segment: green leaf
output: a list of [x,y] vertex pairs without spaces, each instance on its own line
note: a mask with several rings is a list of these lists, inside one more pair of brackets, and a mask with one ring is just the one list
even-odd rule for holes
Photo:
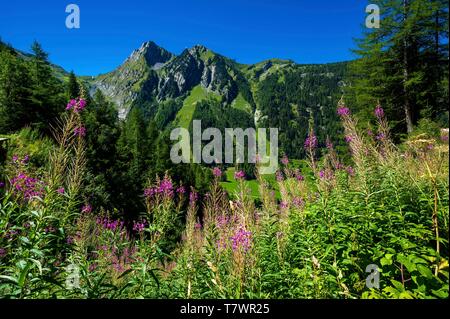
[[18,285],[18,280],[15,278],[11,276],[4,275],[0,275],[0,279],[4,279],[5,280],[13,283]]
[[421,264],[418,264],[417,266],[417,270],[419,271],[421,275],[428,279],[431,279],[433,276],[432,271],[427,267]]

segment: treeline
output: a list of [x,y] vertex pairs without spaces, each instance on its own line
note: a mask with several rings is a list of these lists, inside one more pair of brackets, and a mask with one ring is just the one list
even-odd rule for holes
[[360,58],[351,64],[349,81],[351,85],[346,89],[346,100],[353,110],[358,110],[360,119],[369,123],[373,106],[380,102],[393,123],[393,131],[398,135],[412,132],[422,119],[432,120],[441,126],[448,127],[448,105],[449,101],[448,88],[449,67],[448,34],[448,1],[442,0],[375,0],[370,3],[379,5],[381,12],[380,28],[366,29],[363,37],[357,41],[358,48],[354,51]]
[[342,144],[340,137],[342,131],[336,112],[337,102],[342,94],[343,81],[347,70],[347,63],[335,63],[337,64],[298,66],[293,69],[283,70],[281,74],[277,73],[268,76],[259,84],[256,99],[261,111],[261,117],[258,122],[259,127],[279,127],[279,143],[281,152],[292,158],[305,158],[305,151],[303,144],[311,126],[320,142],[319,147],[325,147],[325,143],[328,137],[337,145]]
[[5,133],[13,132],[25,126],[30,126],[48,134],[50,133],[50,127],[55,124],[55,120],[62,110],[61,107],[67,98],[67,93],[63,84],[52,74],[52,70],[48,62],[48,54],[44,51],[39,43],[34,42],[31,48],[34,55],[27,56],[23,55],[4,43],[0,41],[0,134]]

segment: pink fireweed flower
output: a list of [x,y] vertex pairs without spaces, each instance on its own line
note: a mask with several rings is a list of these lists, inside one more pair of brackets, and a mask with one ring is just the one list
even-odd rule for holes
[[286,201],[282,201],[280,204],[280,208],[283,209],[284,209],[288,208],[288,203]]
[[71,99],[68,103],[66,107],[66,110],[71,110],[72,108],[74,112],[77,113],[81,112],[85,108],[87,103],[85,99],[81,98],[77,98],[79,99]]
[[216,226],[218,229],[222,229],[223,228],[227,225],[229,221],[229,217],[225,215],[221,215],[216,217]]
[[243,249],[246,253],[251,247],[252,233],[241,226],[234,234],[231,238],[232,250],[235,251]]
[[380,106],[382,105],[377,105],[374,111],[375,116],[379,119],[382,119],[384,116],[384,111],[382,107]]
[[337,114],[341,117],[346,117],[350,115],[351,113],[349,108],[344,106],[337,108]]
[[327,139],[326,143],[326,147],[328,150],[332,150],[333,149],[333,145],[330,140]]
[[44,183],[37,179],[33,178],[29,176],[24,173],[19,173],[16,177],[11,180],[11,184],[13,189],[13,192],[17,195],[23,196],[24,200],[30,200],[34,197],[42,197],[44,194]]
[[145,222],[133,222],[133,230],[139,233],[141,233],[145,228]]
[[66,243],[70,245],[74,243],[74,238],[72,236],[68,236],[66,240]]
[[194,191],[191,191],[189,197],[190,201],[190,205],[192,206],[196,204],[196,202],[198,199],[198,193]]
[[168,196],[171,197],[173,194],[173,185],[171,180],[166,176],[159,184],[158,189],[157,187],[157,192]]
[[186,190],[184,186],[179,186],[176,191],[178,194],[185,194]]
[[148,198],[151,198],[156,192],[157,191],[153,188],[148,188],[144,190],[144,196]]
[[84,213],[88,214],[92,212],[92,206],[89,204],[85,204],[82,208],[81,212]]
[[66,107],[66,110],[70,110],[70,109],[74,108],[77,103],[78,102],[74,99],[71,99],[68,103]]
[[281,159],[281,163],[286,166],[288,165],[289,161],[288,157],[286,155],[282,157],[284,158]]
[[295,207],[300,208],[304,206],[304,202],[302,198],[300,197],[295,197],[292,199],[292,203]]
[[17,162],[19,158],[17,155],[13,155],[12,160],[13,163]]
[[74,135],[77,136],[84,137],[86,134],[86,128],[83,126],[79,126],[81,127],[76,127],[74,130]]
[[319,173],[319,175],[320,179],[327,180],[329,180],[333,178],[333,172],[329,170],[321,170]]
[[222,172],[220,168],[216,167],[214,168],[213,168],[212,172],[215,177],[220,177],[222,176]]
[[306,138],[304,145],[305,149],[310,150],[312,150],[316,148],[318,144],[317,138],[313,133]]
[[277,170],[276,173],[276,179],[278,182],[282,182],[284,180],[282,172],[279,170]]
[[83,110],[86,106],[86,104],[87,104],[85,99],[81,98],[80,98],[78,102],[78,109],[79,111]]
[[347,144],[348,143],[349,143],[353,141],[353,136],[349,135],[347,136],[344,137],[344,138]]
[[196,223],[194,227],[196,230],[200,230],[202,227],[203,226],[199,223]]
[[355,172],[353,168],[354,167],[348,166],[346,170],[347,172],[350,176],[354,176],[355,174]]
[[240,171],[235,172],[234,176],[236,180],[240,180],[245,179],[245,174],[242,170]]
[[304,180],[304,176],[301,173],[299,169],[296,169],[294,175],[295,173],[295,179],[296,177],[297,181],[302,181]]
[[57,189],[57,193],[62,194],[66,193],[65,192],[65,189],[62,187]]

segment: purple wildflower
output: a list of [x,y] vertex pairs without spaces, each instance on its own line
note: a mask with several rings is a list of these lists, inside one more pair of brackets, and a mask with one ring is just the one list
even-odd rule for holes
[[65,192],[65,191],[64,187],[59,188],[57,189],[57,193],[62,194],[66,193]]
[[234,251],[241,249],[245,250],[243,251],[247,251],[250,249],[251,245],[251,239],[252,233],[248,231],[243,227],[241,226],[234,234],[231,238],[233,252]]
[[5,184],[4,182],[0,182],[0,188],[2,188],[6,185]]
[[288,158],[285,154],[281,160],[282,164],[286,166],[288,165],[289,161],[289,159]]
[[385,139],[385,134],[383,133],[379,133],[376,137],[376,139],[380,141]]
[[145,226],[145,222],[133,222],[133,230],[139,233],[140,233],[144,230]]
[[295,197],[292,199],[292,203],[295,207],[300,208],[304,206],[304,202],[302,198],[300,197]]
[[73,108],[77,103],[78,102],[74,99],[71,99],[68,103],[66,107],[66,110],[69,110]]
[[216,167],[212,170],[214,176],[216,177],[220,177],[222,176],[222,172],[220,168]]
[[288,203],[285,201],[281,201],[280,206],[281,209],[285,209],[288,208]]
[[30,159],[29,156],[30,155],[25,155],[23,159],[22,160],[22,164],[24,164],[28,163],[29,159]]
[[278,182],[282,182],[284,178],[283,179],[283,175],[281,171],[279,170],[277,170],[276,173],[276,179]]
[[172,196],[173,194],[173,185],[171,180],[166,176],[160,183],[158,188],[156,192],[161,193],[168,196]]
[[235,172],[234,176],[236,180],[241,180],[245,178],[245,174],[242,170],[240,171]]
[[151,198],[156,192],[157,191],[153,188],[148,188],[144,190],[144,196],[148,198]]
[[199,223],[196,223],[194,227],[196,230],[200,230],[202,227],[203,226]]
[[82,111],[86,106],[86,104],[87,104],[85,99],[81,98],[78,101],[78,111]]
[[19,157],[17,155],[13,155],[12,160],[12,162],[15,162],[13,163],[17,162]]
[[328,150],[332,150],[333,149],[333,145],[329,139],[327,139],[326,143],[326,147]]
[[329,170],[321,170],[319,173],[319,175],[320,179],[329,180],[333,178],[333,172]]
[[220,229],[224,227],[225,227],[226,223],[227,225],[229,221],[229,217],[225,215],[219,215],[216,219],[216,227]]
[[382,119],[384,116],[384,111],[382,107],[380,106],[382,105],[377,105],[374,111],[375,116],[379,119]]
[[176,191],[178,194],[185,194],[186,191],[184,186],[179,186]]
[[84,137],[86,134],[86,128],[83,126],[79,126],[81,127],[76,127],[74,130],[74,135],[77,136]]
[[354,167],[348,166],[346,170],[347,172],[350,176],[354,176],[355,174],[355,172],[353,168]]
[[302,181],[304,180],[304,176],[301,174],[300,170],[296,169],[298,170],[295,170],[295,177],[297,180],[298,181]]
[[194,191],[191,191],[190,194],[189,198],[190,200],[190,204],[191,206],[195,205],[195,204],[198,199],[198,193]]
[[353,136],[349,135],[347,136],[344,137],[344,138],[347,144],[348,143],[349,143],[353,141]]
[[92,212],[92,206],[89,204],[87,204],[83,206],[81,212],[84,213],[88,214]]
[[22,196],[26,200],[30,200],[34,197],[43,197],[43,182],[31,177],[30,177],[23,173],[19,173],[17,177],[16,177],[11,180],[11,184],[15,193]]
[[5,257],[7,252],[6,249],[2,248],[0,248],[0,258],[1,258]]
[[341,117],[346,117],[350,115],[351,113],[349,108],[344,106],[337,108],[337,114]]
[[305,149],[310,150],[312,150],[316,148],[318,143],[317,138],[314,134],[313,132],[312,134],[307,137],[304,144]]

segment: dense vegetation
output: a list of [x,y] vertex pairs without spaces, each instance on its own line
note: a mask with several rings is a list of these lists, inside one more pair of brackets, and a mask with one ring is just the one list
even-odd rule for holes
[[[353,166],[343,165],[330,143],[327,154],[319,161],[315,160],[316,145],[315,136],[309,135],[304,147],[310,155],[308,170],[301,171],[292,166],[287,158],[283,158],[283,168],[277,174],[277,182],[281,197],[279,204],[271,194],[274,190],[259,176],[261,203],[256,204],[244,182],[245,172],[234,173],[240,187],[229,197],[218,185],[223,172],[218,168],[213,169],[214,179],[207,194],[201,197],[196,191],[174,183],[167,174],[140,191],[147,213],[131,222],[104,211],[94,209],[89,202],[79,206],[79,195],[82,191],[83,176],[88,172],[85,138],[82,133],[72,134],[81,125],[83,111],[68,111],[58,136],[59,146],[50,151],[50,162],[47,170],[36,168],[30,156],[12,156],[5,167],[10,181],[2,186],[1,221],[1,293],[4,297],[39,298],[61,297],[112,298],[180,298],[342,298],[368,297],[379,298],[447,298],[448,291],[448,131],[441,135],[421,135],[398,147],[391,143],[387,124],[381,107],[375,110],[378,126],[376,137],[358,130],[348,108],[342,105],[338,109],[352,154]],[[366,267],[371,264],[380,266],[380,289],[366,289]],[[184,228],[180,241],[174,247],[176,232]]]
[[[420,298],[448,298],[449,222],[449,191],[448,96],[448,8],[442,0],[375,0],[383,8],[381,28],[369,31],[359,42],[358,61],[323,65],[297,65],[290,61],[272,60],[253,65],[241,65],[197,45],[176,57],[150,42],[134,53],[118,70],[92,81],[64,72],[49,63],[48,56],[37,42],[32,45],[33,54],[23,54],[0,41],[0,296],[4,298]],[[192,127],[192,119],[202,119],[202,127],[278,127],[280,131],[280,169],[272,176],[260,176],[257,165],[225,166],[171,163],[169,132],[174,126]],[[113,99],[123,96],[135,96],[122,120]],[[367,286],[370,264],[379,268],[379,288]],[[200,85],[202,75],[213,67],[218,73],[216,81]],[[188,77],[185,88],[175,81],[181,77]],[[160,79],[167,79],[168,86],[159,88]],[[103,88],[90,95],[95,85]]]

